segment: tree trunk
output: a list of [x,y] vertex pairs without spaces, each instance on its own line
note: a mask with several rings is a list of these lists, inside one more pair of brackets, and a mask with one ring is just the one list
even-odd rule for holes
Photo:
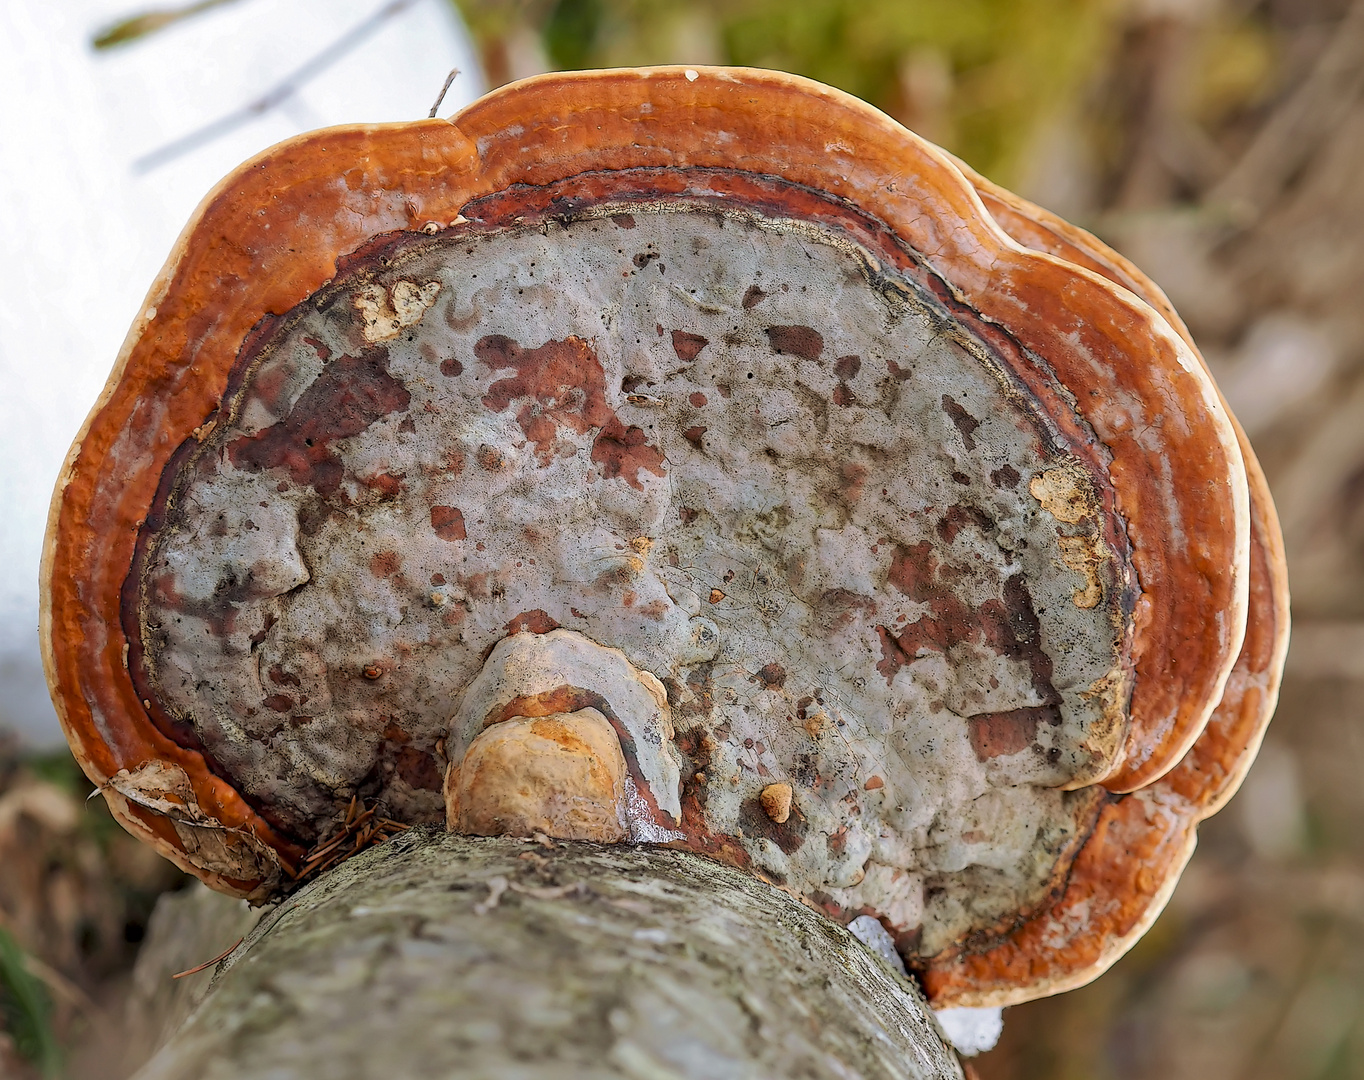
[[219,969],[198,1008],[142,1070],[137,1080],[263,1080],[437,1077],[654,1078],[962,1078],[961,1067],[939,1033],[919,992],[844,929],[750,874],[687,853],[658,848],[466,838],[416,829],[356,857],[293,895],[264,917]]

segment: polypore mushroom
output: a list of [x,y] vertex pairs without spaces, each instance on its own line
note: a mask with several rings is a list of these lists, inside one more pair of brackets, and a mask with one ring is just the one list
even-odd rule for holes
[[77,756],[125,825],[219,890],[268,897],[366,803],[405,823],[445,821],[461,831],[671,843],[749,867],[842,920],[875,915],[939,1004],[1003,1004],[1074,985],[1100,972],[1156,915],[1192,846],[1195,826],[1237,783],[1270,711],[1288,623],[1272,504],[1205,369],[1156,288],[1097,242],[978,182],[991,210],[952,160],[866,105],[812,82],[770,72],[669,68],[542,77],[499,90],[450,120],[327,130],[280,145],[224,180],[185,232],[69,462],[55,500],[45,573],[45,636],[53,692]]

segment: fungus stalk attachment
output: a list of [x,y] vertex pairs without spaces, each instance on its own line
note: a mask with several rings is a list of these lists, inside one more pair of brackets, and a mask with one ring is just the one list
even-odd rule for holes
[[[619,650],[606,648],[577,633],[557,629],[546,635],[519,634],[501,641],[465,694],[446,743],[451,758],[445,781],[446,821],[450,831],[471,835],[546,836],[604,842],[664,839],[679,820],[678,771],[666,693],[654,677],[635,668]],[[670,814],[660,817],[658,794]]]
[[626,767],[616,736],[608,721],[593,708],[570,713],[554,713],[535,718],[513,717],[487,729],[472,742],[461,762],[450,766],[446,782],[447,827],[465,835],[529,837],[541,833],[555,838],[613,843],[627,839]]

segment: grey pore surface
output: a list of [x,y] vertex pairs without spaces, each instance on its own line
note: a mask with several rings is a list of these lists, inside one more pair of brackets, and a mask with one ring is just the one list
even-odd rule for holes
[[[842,911],[874,910],[928,954],[1039,899],[1093,800],[1073,792],[1104,770],[1120,745],[1128,685],[1120,662],[1125,561],[1100,541],[1091,480],[1049,446],[1045,425],[961,326],[834,232],[681,205],[518,230],[447,232],[358,260],[331,286],[285,318],[251,359],[237,393],[179,470],[160,530],[149,540],[140,611],[148,683],[173,721],[190,726],[225,776],[285,830],[308,842],[359,792],[408,822],[441,821],[441,743],[458,697],[502,637],[566,627],[623,654],[666,686],[680,745],[689,747],[684,844],[731,836],[768,876]],[[779,781],[796,790],[790,821],[778,827],[756,810],[762,787]]]

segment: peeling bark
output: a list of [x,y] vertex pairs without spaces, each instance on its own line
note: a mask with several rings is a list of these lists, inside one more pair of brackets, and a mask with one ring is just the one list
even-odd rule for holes
[[142,1071],[137,1080],[450,1077],[659,1078],[961,1078],[962,1071],[933,1023],[918,988],[904,982],[847,931],[753,876],[688,853],[656,848],[464,838],[418,829],[360,855],[282,902],[219,969],[200,1007]]

